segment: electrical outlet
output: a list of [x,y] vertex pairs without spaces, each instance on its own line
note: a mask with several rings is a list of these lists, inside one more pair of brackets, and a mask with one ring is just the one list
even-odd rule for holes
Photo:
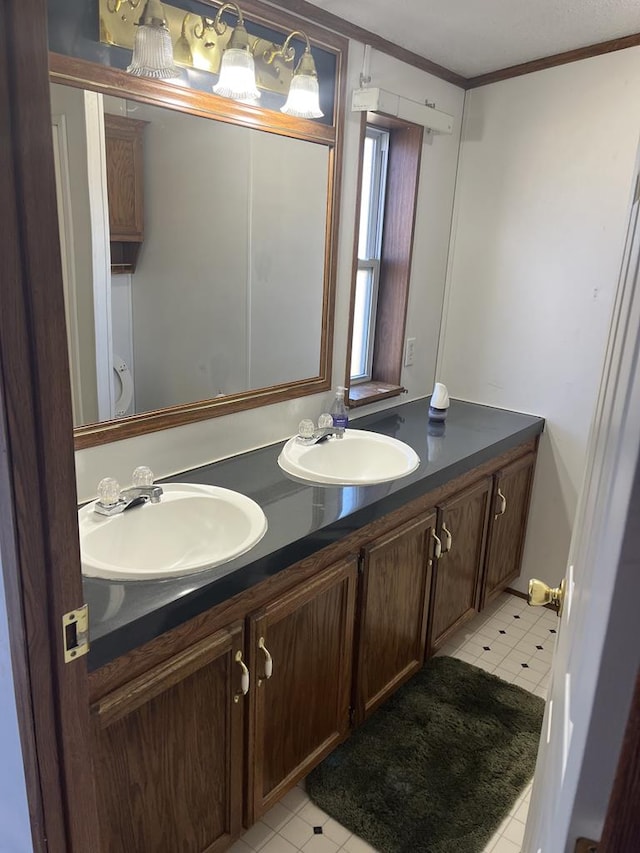
[[404,366],[410,366],[414,364],[416,337],[410,337],[406,339],[405,349],[405,353]]

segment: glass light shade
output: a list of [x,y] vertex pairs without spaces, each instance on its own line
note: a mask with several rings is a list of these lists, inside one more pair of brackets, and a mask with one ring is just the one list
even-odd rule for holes
[[189,42],[184,32],[177,41],[174,47],[174,62],[187,66],[193,66],[193,57]]
[[249,102],[254,101],[260,97],[256,84],[254,59],[251,53],[243,48],[227,48],[222,56],[218,83],[213,88],[213,92],[218,95],[236,100]]
[[319,102],[319,85],[314,60],[308,48],[304,53],[292,78],[286,103],[281,109],[283,113],[296,117],[309,119],[323,117]]
[[132,61],[126,70],[133,75],[161,79],[167,79],[179,77],[181,73],[174,63],[172,46],[170,34],[165,24],[156,21],[148,23],[138,25],[135,38]]

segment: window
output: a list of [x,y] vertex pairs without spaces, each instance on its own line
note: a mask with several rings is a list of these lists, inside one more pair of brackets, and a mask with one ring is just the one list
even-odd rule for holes
[[351,361],[351,383],[370,380],[372,366],[381,254],[389,140],[389,132],[367,125],[363,149],[362,183],[360,197],[360,217],[358,237],[357,259]]
[[359,217],[356,231],[352,301],[350,348],[347,361],[347,383],[349,387],[349,405],[354,406],[402,393],[401,378],[405,327],[423,127],[380,114],[362,113],[359,200]]

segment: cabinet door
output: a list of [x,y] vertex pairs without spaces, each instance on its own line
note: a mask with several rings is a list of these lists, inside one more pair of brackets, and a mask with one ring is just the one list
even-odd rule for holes
[[180,851],[184,853],[216,853],[227,849],[240,832],[242,815],[243,715],[244,699],[241,692],[241,667],[235,656],[243,650],[243,623],[237,623],[177,655],[101,699],[92,709],[94,716],[93,757],[98,800],[102,853],[155,853],[159,851]]
[[105,132],[107,184],[111,241],[143,241],[143,130],[147,122],[130,119],[122,116],[105,114]]
[[442,555],[436,562],[431,625],[431,649],[435,650],[456,630],[479,610],[480,579],[484,560],[491,480],[487,477],[440,505],[438,530],[442,545]]
[[435,531],[436,515],[435,511],[415,519],[365,548],[361,575],[356,686],[356,712],[358,722],[362,721],[398,687],[424,664],[429,599],[431,590],[433,535]]
[[[334,565],[249,618],[251,672],[255,673],[249,738],[247,818],[249,825],[266,811],[289,788],[305,775],[347,735],[350,723],[350,703],[357,561],[355,557]],[[266,679],[268,655],[272,663],[271,676]]]
[[525,538],[527,520],[536,455],[530,453],[505,468],[495,475],[493,503],[482,600],[482,606],[488,603],[500,593],[507,585],[519,575]]

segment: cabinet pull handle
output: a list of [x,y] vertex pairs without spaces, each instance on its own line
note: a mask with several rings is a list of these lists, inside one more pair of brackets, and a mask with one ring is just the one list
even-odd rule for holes
[[242,658],[242,651],[238,650],[235,655],[235,660],[240,666],[242,670],[241,681],[241,690],[234,695],[234,702],[238,702],[241,696],[245,695],[248,693],[250,681],[249,671]]
[[440,539],[432,529],[432,536],[435,542],[434,555],[436,559],[441,557],[442,553],[442,544]]
[[505,514],[507,506],[507,500],[505,496],[502,492],[500,488],[498,488],[497,494],[501,502],[501,506],[500,511],[495,514],[495,519]]
[[443,553],[447,553],[451,551],[452,545],[452,536],[451,532],[447,529],[446,525],[443,521],[441,529],[444,534],[446,538],[446,549]]
[[264,636],[259,638],[258,646],[263,652],[265,657],[264,672],[264,677],[258,679],[258,686],[260,686],[263,680],[271,678],[273,670],[273,666],[272,657],[265,645]]

